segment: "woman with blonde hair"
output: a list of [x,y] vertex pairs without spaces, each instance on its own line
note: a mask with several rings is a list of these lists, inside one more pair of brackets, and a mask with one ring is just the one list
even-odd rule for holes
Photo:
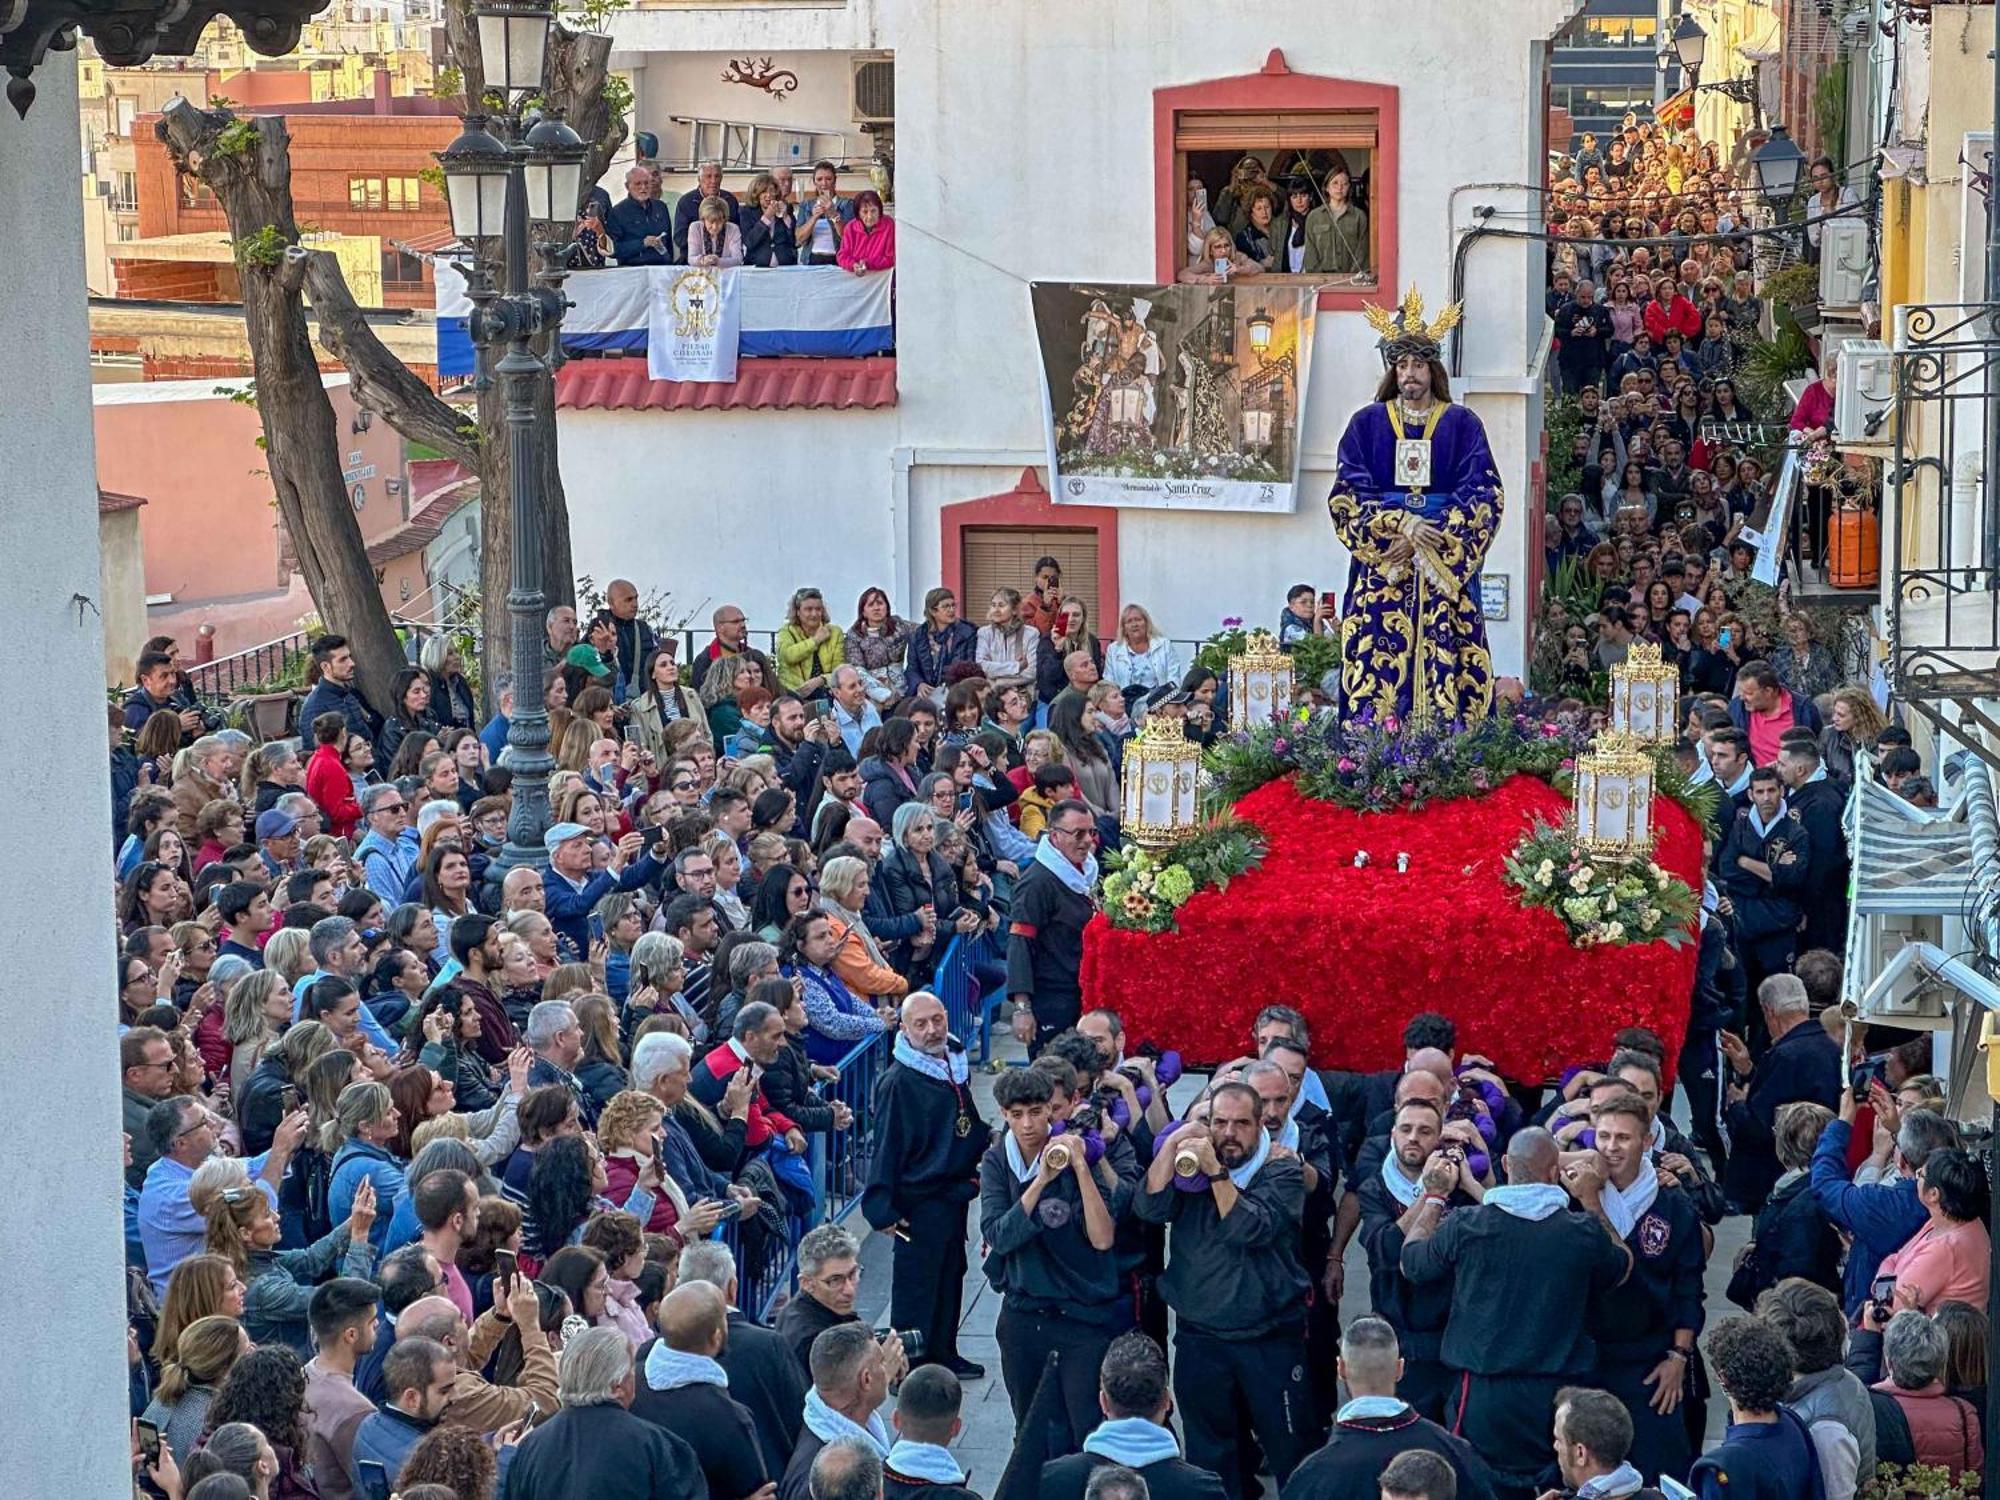
[[377,1208],[372,1188],[365,1180],[355,1195],[345,1223],[305,1249],[278,1250],[282,1231],[279,1216],[258,1186],[225,1189],[208,1204],[205,1252],[227,1259],[245,1285],[243,1327],[256,1344],[283,1342],[307,1360],[313,1355],[306,1310],[314,1286],[336,1273],[368,1280],[375,1266],[375,1251],[369,1239]]
[[1089,631],[1087,608],[1081,598],[1070,594],[1060,600],[1038,661],[1038,695],[1042,703],[1050,702],[1069,685],[1066,660],[1071,653],[1080,652],[1088,655],[1096,671],[1101,675],[1105,664],[1105,653],[1101,641]]
[[583,1049],[574,1070],[577,1082],[599,1110],[619,1093],[630,1086],[621,1054],[617,1016],[611,1001],[605,995],[593,993],[574,1001],[573,1008],[583,1035]]
[[[319,1145],[333,1157],[326,1202],[328,1218],[335,1224],[349,1217],[363,1184],[369,1185],[377,1204],[394,1205],[405,1184],[405,1164],[394,1157],[388,1146],[399,1135],[400,1119],[388,1085],[370,1080],[348,1084],[339,1094],[332,1119],[322,1127]],[[386,1237],[388,1218],[384,1215],[372,1233],[378,1243]]]
[[533,958],[538,977],[545,983],[561,961],[555,930],[543,912],[524,909],[509,912],[502,922],[505,931],[525,944]]
[[700,847],[711,857],[715,871],[716,889],[711,901],[726,931],[741,931],[749,925],[749,909],[740,892],[744,862],[733,838],[724,830],[714,829],[703,837]]
[[588,768],[588,754],[591,744],[603,736],[601,730],[593,720],[578,715],[565,726],[555,758],[561,769],[582,773]]
[[196,1319],[180,1334],[174,1356],[163,1363],[153,1398],[140,1419],[156,1428],[178,1464],[185,1464],[204,1435],[207,1413],[223,1380],[238,1358],[254,1345],[237,1318],[217,1313]]
[[855,993],[879,1008],[884,1002],[899,1000],[909,991],[909,980],[897,972],[870,931],[863,912],[870,888],[870,872],[866,861],[849,855],[830,859],[820,874],[820,894],[817,907],[830,918],[838,946],[828,967]]
[[1135,688],[1142,691],[1179,682],[1184,667],[1172,642],[1163,636],[1147,610],[1137,603],[1127,603],[1120,612],[1117,638],[1104,647],[1102,674],[1131,696]]
[[302,928],[281,928],[268,939],[263,950],[264,967],[282,976],[289,988],[316,968],[310,949],[310,934]]
[[223,1001],[223,1032],[232,1049],[227,1071],[234,1089],[241,1090],[248,1082],[265,1054],[278,1040],[292,1019],[293,997],[282,976],[269,968],[255,971],[237,980],[228,990]]
[[1189,266],[1178,274],[1177,281],[1187,284],[1223,284],[1256,278],[1264,269],[1256,259],[1242,253],[1228,230],[1218,227],[1208,231],[1204,238],[1201,252]]
[[817,588],[803,587],[795,591],[787,606],[785,625],[778,632],[773,646],[780,689],[806,699],[827,696],[833,670],[844,662],[844,631],[831,621],[824,598]]
[[1857,750],[1872,750],[1877,737],[1889,722],[1865,689],[1853,686],[1843,686],[1835,689],[1824,702],[1825,722],[1818,739],[1822,761],[1830,776],[1845,786],[1852,786],[1855,778],[1855,758]]

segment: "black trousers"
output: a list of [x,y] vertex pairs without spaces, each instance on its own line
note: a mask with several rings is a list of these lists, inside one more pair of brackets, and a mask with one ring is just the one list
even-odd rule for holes
[[[1039,1383],[1045,1378],[1059,1381],[1066,1420],[1057,1425],[1063,1430],[1044,1433],[1047,1456],[1052,1459],[1080,1451],[1082,1442],[1103,1418],[1098,1401],[1099,1376],[1104,1354],[1113,1339],[1128,1328],[1129,1316],[1116,1324],[1091,1324],[1058,1313],[1018,1310],[1015,1299],[1005,1298],[995,1325],[1002,1373],[1015,1421],[1017,1440],[1030,1412]],[[1050,1352],[1058,1356],[1053,1369],[1047,1365]]]
[[1304,1361],[1304,1330],[1300,1326],[1254,1339],[1223,1338],[1196,1331],[1183,1322],[1175,1338],[1173,1390],[1185,1433],[1187,1462],[1218,1475],[1230,1500],[1242,1500],[1240,1445],[1245,1437],[1237,1420],[1238,1405],[1248,1412],[1249,1424],[1275,1478],[1282,1484],[1302,1460],[1318,1446],[1320,1436]]
[[957,1336],[967,1264],[965,1252],[968,1206],[965,1202],[928,1199],[919,1201],[907,1215],[909,1239],[897,1238],[893,1248],[891,1322],[896,1330],[918,1330],[925,1340],[922,1356],[911,1361],[912,1365],[954,1362],[958,1357]]
[[1687,1097],[1693,1139],[1710,1158],[1712,1175],[1719,1179],[1725,1170],[1727,1155],[1719,1124],[1720,1076],[1726,1064],[1720,1060],[1715,1029],[1691,1026],[1681,1048],[1677,1072],[1680,1084]]
[[1456,1375],[1438,1360],[1415,1357],[1405,1354],[1403,1378],[1398,1382],[1396,1394],[1422,1416],[1441,1425],[1445,1424],[1448,1398],[1456,1383]]
[[[1651,1358],[1638,1360],[1600,1361],[1592,1383],[1618,1398],[1626,1407],[1634,1423],[1634,1440],[1626,1459],[1643,1475],[1648,1485],[1657,1485],[1663,1476],[1683,1485],[1694,1457],[1684,1413],[1680,1407],[1667,1416],[1655,1412],[1650,1404],[1654,1391],[1644,1383],[1659,1360]],[[1679,1364],[1683,1403],[1688,1397],[1687,1363]]]
[[1549,1435],[1552,1429],[1557,1391],[1573,1381],[1566,1377],[1535,1375],[1480,1376],[1460,1371],[1448,1402],[1449,1429],[1470,1442],[1492,1468],[1496,1494],[1503,1500],[1535,1493],[1540,1474],[1550,1463]]

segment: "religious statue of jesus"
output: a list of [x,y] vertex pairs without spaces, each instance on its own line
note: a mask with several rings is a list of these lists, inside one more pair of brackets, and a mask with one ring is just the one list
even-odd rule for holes
[[1492,706],[1493,676],[1479,597],[1479,570],[1497,529],[1504,499],[1485,430],[1478,416],[1452,401],[1438,341],[1458,322],[1460,307],[1452,303],[1427,325],[1420,295],[1412,288],[1399,307],[1364,309],[1379,334],[1386,372],[1372,403],[1353,414],[1338,448],[1336,481],[1327,501],[1336,533],[1353,557],[1345,597],[1340,709],[1344,719],[1397,717],[1441,724],[1468,724],[1483,718]]

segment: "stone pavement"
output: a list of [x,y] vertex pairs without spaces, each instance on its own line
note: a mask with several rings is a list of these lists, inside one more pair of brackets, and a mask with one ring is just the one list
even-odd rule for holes
[[[959,1344],[964,1357],[986,1366],[988,1377],[968,1387],[963,1414],[964,1429],[954,1447],[974,1489],[989,1498],[997,1486],[1012,1449],[1013,1421],[1007,1393],[999,1377],[999,1356],[994,1331],[1000,1300],[979,1272],[979,1238],[976,1210],[969,1230],[968,1269]],[[870,1233],[857,1212],[848,1219],[848,1227],[862,1238],[861,1259],[864,1274],[856,1310],[863,1320],[883,1328],[888,1322],[891,1240],[885,1235]],[[1710,1320],[1738,1311],[1724,1297],[1736,1254],[1748,1239],[1749,1219],[1729,1218],[1718,1227],[1707,1276],[1707,1309]],[[1369,1314],[1367,1261],[1357,1241],[1349,1247],[1341,1323]],[[975,1070],[972,1082],[982,1113],[997,1124],[998,1114],[992,1099],[992,1073]],[[1727,1418],[1727,1407],[1717,1395],[1709,1404],[1707,1440],[1710,1447],[1720,1441]],[[995,1029],[995,1050],[1002,1063],[1020,1063],[1025,1051],[1002,1029]],[[1169,1094],[1177,1113],[1206,1080],[1186,1077]]]

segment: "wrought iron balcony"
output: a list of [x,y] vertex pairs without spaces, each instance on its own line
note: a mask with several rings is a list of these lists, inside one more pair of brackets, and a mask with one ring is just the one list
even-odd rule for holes
[[2000,700],[2000,491],[1992,457],[2000,451],[2000,304],[1910,305],[1897,310],[1891,356],[1895,405],[1894,456],[1885,487],[1886,592],[1892,684],[1897,697],[1935,721],[1948,701],[1995,729],[1978,700]]

